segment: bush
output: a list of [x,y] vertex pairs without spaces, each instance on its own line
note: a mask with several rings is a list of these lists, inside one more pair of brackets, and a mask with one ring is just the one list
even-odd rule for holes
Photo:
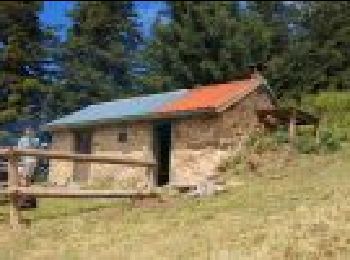
[[298,152],[304,154],[318,153],[320,149],[320,145],[316,143],[316,142],[315,138],[311,138],[308,136],[300,136],[295,140],[294,145],[295,147]]
[[[309,128],[304,128],[299,131],[297,136],[293,144],[289,144],[293,147],[300,153],[304,154],[317,153],[323,152],[324,153],[338,151],[341,147],[341,143],[349,139],[348,138],[347,134],[342,133],[338,133],[330,129],[324,130],[320,132],[320,138],[319,142],[316,142],[316,139],[312,133]],[[254,133],[256,134],[251,135],[246,144],[250,151],[254,153],[261,154],[267,151],[273,151],[277,150],[279,146],[289,143],[289,133],[285,127],[281,127],[276,131],[270,134]]]
[[342,142],[347,142],[349,140],[347,132],[342,132],[344,133],[340,133],[338,139],[339,137],[339,141]]
[[243,155],[239,154],[231,157],[226,160],[219,165],[218,170],[221,172],[225,172],[229,169],[233,170],[233,173],[237,175],[238,175],[241,173],[242,169],[242,165],[244,161],[244,159]]
[[279,128],[273,135],[275,139],[277,144],[284,144],[289,142],[289,135],[287,130],[283,128]]
[[323,153],[338,151],[341,147],[341,138],[334,135],[330,130],[326,130],[321,132],[320,133],[320,139],[318,143],[317,143],[315,138],[312,136],[308,135],[304,135],[298,136],[298,137],[295,141],[294,145],[298,152],[305,154],[316,153],[325,152]]
[[320,133],[320,143],[321,149],[323,149],[325,151],[336,151],[340,149],[341,147],[341,141],[340,137],[336,137],[331,131],[323,131],[321,132]]
[[256,133],[253,135],[251,135],[246,144],[252,151],[258,154],[260,154],[266,151],[272,150],[276,150],[278,146],[276,140],[273,135],[268,135],[261,133]]
[[302,101],[302,106],[303,108],[317,113],[322,119],[322,125],[327,128],[332,130],[332,133],[338,136],[341,142],[348,140],[347,132],[350,126],[350,91],[340,91],[338,92],[323,92],[316,94],[304,95]]

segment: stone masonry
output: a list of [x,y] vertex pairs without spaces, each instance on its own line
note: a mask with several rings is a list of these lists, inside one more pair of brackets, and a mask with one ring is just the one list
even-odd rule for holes
[[257,116],[255,110],[261,108],[268,108],[272,106],[271,100],[266,93],[257,90],[246,97],[238,103],[227,109],[216,117],[211,117],[200,119],[184,119],[178,122],[174,125],[173,138],[173,145],[171,165],[171,179],[174,183],[195,184],[204,181],[217,173],[217,168],[222,160],[236,151],[242,146],[248,135],[254,131],[259,125]]
[[[49,182],[56,185],[65,185],[72,179],[73,175],[73,166],[74,166],[72,161],[54,160],[50,160],[50,164],[49,167],[50,171],[49,176]],[[61,131],[53,133],[52,148],[53,150],[71,152],[73,152],[74,148],[74,142],[73,133],[69,131]]]
[[[265,92],[257,90],[222,112],[213,116],[204,115],[183,119],[174,119],[172,125],[172,137],[170,183],[197,184],[216,174],[220,161],[239,149],[248,135],[254,131],[259,125],[258,119],[255,110],[261,108],[272,107],[271,100]],[[154,159],[153,150],[153,128],[152,121],[132,121],[123,126],[127,128],[127,142],[119,142],[118,135],[121,125],[115,124],[96,126],[92,129],[92,153],[114,155],[116,156],[150,160]],[[90,184],[101,181],[120,187],[143,187],[148,184],[154,173],[143,167],[135,167],[120,165],[93,163],[90,168],[88,182]],[[53,160],[50,165],[50,181],[60,185],[65,185],[72,180],[74,166],[73,162],[57,161]],[[67,130],[53,133],[53,149],[57,150],[74,151],[74,146],[73,134]]]
[[[145,160],[149,161],[153,159],[152,143],[153,139],[152,125],[148,122],[139,122],[126,125],[127,131],[127,142],[120,142],[118,139],[118,125],[114,125],[96,128],[93,134],[92,147],[92,153],[99,154],[105,154],[114,155],[118,157]],[[153,172],[149,168],[124,165],[106,164],[94,163],[91,167],[91,173],[89,179],[90,183],[108,180],[119,187],[127,187],[137,188],[146,186],[152,177]]]
[[[123,126],[127,131],[127,142],[120,142],[118,139],[118,132],[121,125],[114,125],[95,127],[92,132],[92,154],[106,154],[118,157],[145,160],[153,160],[152,145],[152,125],[148,123],[134,123],[132,124]],[[121,165],[100,163],[92,163],[88,169],[88,184],[92,185],[98,183],[108,184],[108,186],[122,187],[126,186],[134,188],[147,186],[153,173],[151,170],[145,167],[137,167],[125,165]],[[53,160],[50,165],[50,174],[49,181],[57,185],[67,185],[73,180],[74,170],[74,163],[72,162]],[[72,133],[68,132],[54,132],[53,145],[52,149],[57,150],[74,151],[74,142]]]

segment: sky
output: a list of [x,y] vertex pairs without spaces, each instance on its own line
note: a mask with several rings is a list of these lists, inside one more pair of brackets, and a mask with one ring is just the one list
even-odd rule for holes
[[[58,26],[60,36],[62,40],[66,40],[66,32],[71,24],[71,20],[66,16],[66,12],[73,8],[74,2],[72,1],[44,1],[44,9],[40,17],[42,23],[46,25],[53,26]],[[142,31],[146,37],[150,35],[150,30],[153,23],[159,10],[164,7],[164,1],[135,1],[136,11],[139,17],[140,21],[142,25]]]

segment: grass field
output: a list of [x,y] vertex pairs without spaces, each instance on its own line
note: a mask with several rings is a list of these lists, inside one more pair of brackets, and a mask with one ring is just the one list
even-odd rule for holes
[[350,258],[350,177],[350,148],[346,147],[342,151],[328,155],[294,155],[289,159],[283,154],[277,151],[265,158],[267,162],[258,172],[235,175],[231,173],[228,192],[214,197],[199,199],[191,199],[177,198],[170,204],[160,208],[142,208],[132,207],[128,201],[101,201],[41,199],[39,208],[33,212],[25,212],[25,218],[30,224],[24,226],[19,233],[11,232],[7,223],[7,206],[0,207],[0,259],[189,259],[315,259],[330,258],[347,259],[347,252]]

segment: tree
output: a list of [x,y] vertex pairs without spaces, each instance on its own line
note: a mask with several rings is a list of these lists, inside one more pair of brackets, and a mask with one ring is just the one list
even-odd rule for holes
[[132,91],[131,85],[133,78],[133,55],[140,41],[140,37],[137,27],[132,1],[80,1],[75,7],[71,15],[73,20],[73,26],[68,37],[68,41],[64,47],[63,59],[62,66],[64,70],[64,77],[66,81],[65,87],[74,99],[70,101],[70,106],[75,108],[97,102],[109,100],[114,97],[120,97]]
[[350,21],[349,17],[350,13],[350,5],[345,1],[326,1],[322,2],[314,1],[298,3],[297,7],[299,12],[299,22],[294,24],[294,32],[292,40],[290,40],[286,51],[270,60],[267,72],[267,76],[281,97],[282,96],[293,97],[296,101],[300,101],[301,97],[304,93],[314,93],[321,90],[336,89],[343,89],[348,88],[350,82],[349,55],[350,33],[349,29]]
[[147,46],[144,56],[146,62],[147,75],[142,79],[147,91],[151,92],[164,91],[179,88],[192,87],[198,84],[207,84],[231,80],[241,75],[248,65],[259,54],[261,56],[269,37],[265,32],[260,20],[249,21],[246,16],[240,16],[240,7],[238,2],[214,1],[204,1],[200,2],[192,1],[174,1],[167,2],[170,16],[166,19],[159,19],[154,34],[154,38]]
[[39,79],[43,72],[43,68],[41,60],[44,55],[44,51],[42,47],[42,43],[45,37],[45,33],[40,25],[38,16],[42,6],[42,1],[5,1],[0,3],[0,94],[0,123],[18,119],[20,117],[32,115],[36,111],[45,91]]
[[288,47],[290,36],[290,31],[289,27],[293,21],[293,9],[294,5],[291,3],[286,4],[286,1],[247,1],[247,9],[249,10],[252,17],[256,16],[260,18],[265,26],[269,29],[271,36],[271,40],[269,48],[270,56],[280,54],[284,52]]

